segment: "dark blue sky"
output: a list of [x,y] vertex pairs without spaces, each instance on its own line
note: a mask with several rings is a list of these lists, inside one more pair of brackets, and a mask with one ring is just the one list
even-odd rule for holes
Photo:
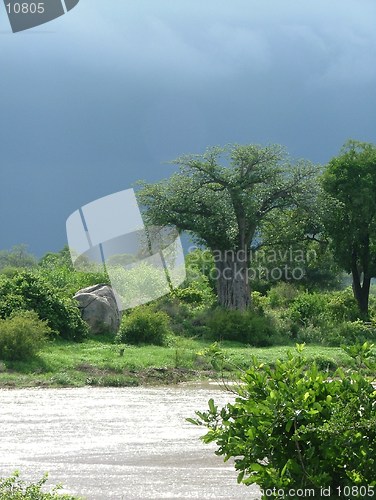
[[372,0],[204,0],[81,0],[77,7],[61,18],[30,31],[12,35],[4,8],[0,4],[0,193],[0,249],[9,248],[16,243],[28,243],[31,251],[39,255],[49,250],[59,250],[66,243],[65,220],[77,208],[100,197],[131,187],[137,179],[155,180],[169,176],[174,168],[164,163],[183,153],[202,152],[206,146],[229,143],[280,143],[286,145],[292,157],[304,157],[319,163],[326,163],[349,137],[376,143],[376,2]]

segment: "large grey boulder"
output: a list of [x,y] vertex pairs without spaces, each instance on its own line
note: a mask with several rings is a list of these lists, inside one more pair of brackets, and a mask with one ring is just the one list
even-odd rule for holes
[[78,306],[81,312],[82,318],[87,322],[92,333],[96,334],[100,333],[109,332],[116,333],[119,329],[121,318],[121,313],[118,308],[114,291],[109,285],[99,284],[82,289],[77,292],[74,297],[78,302]]

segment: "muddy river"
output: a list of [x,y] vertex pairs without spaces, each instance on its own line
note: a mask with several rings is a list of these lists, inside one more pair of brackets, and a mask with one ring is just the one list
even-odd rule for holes
[[63,482],[65,492],[78,495],[89,500],[127,499],[173,499],[177,498],[198,499],[259,499],[258,489],[237,484],[233,466],[214,454],[215,445],[205,445],[198,439],[205,429],[186,423],[185,418],[194,415],[194,410],[205,410],[210,396],[221,405],[231,400],[233,396],[212,384],[160,387],[0,390],[0,476],[4,477],[18,468],[25,480],[37,480],[47,471],[51,483]]

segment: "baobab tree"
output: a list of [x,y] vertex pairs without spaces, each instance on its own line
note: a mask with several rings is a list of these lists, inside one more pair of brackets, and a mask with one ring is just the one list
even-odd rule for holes
[[310,191],[318,168],[304,160],[291,162],[284,148],[278,145],[273,145],[264,147],[257,145],[231,145],[224,147],[212,147],[206,150],[204,154],[186,155],[171,162],[179,167],[179,171],[169,178],[154,184],[142,183],[138,196],[145,209],[145,217],[148,223],[158,225],[175,225],[179,230],[191,233],[197,242],[209,248],[213,254],[217,273],[216,277],[218,300],[222,307],[243,310],[250,305],[249,265],[251,245],[260,230],[262,222],[275,211],[290,210],[302,203]]

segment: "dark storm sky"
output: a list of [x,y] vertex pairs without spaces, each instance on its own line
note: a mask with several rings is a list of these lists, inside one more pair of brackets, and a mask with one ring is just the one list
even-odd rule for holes
[[68,216],[79,207],[98,198],[129,187],[138,179],[155,180],[169,176],[174,168],[164,163],[183,153],[202,152],[206,146],[229,143],[280,143],[286,145],[292,157],[304,157],[319,163],[326,163],[349,137],[376,143],[376,1],[367,0],[81,0],[77,7],[63,17],[33,30],[11,34],[4,7],[0,4],[0,230],[0,248],[8,248],[17,243],[28,243],[31,251],[39,255],[49,250],[58,250],[66,243],[65,222]]

